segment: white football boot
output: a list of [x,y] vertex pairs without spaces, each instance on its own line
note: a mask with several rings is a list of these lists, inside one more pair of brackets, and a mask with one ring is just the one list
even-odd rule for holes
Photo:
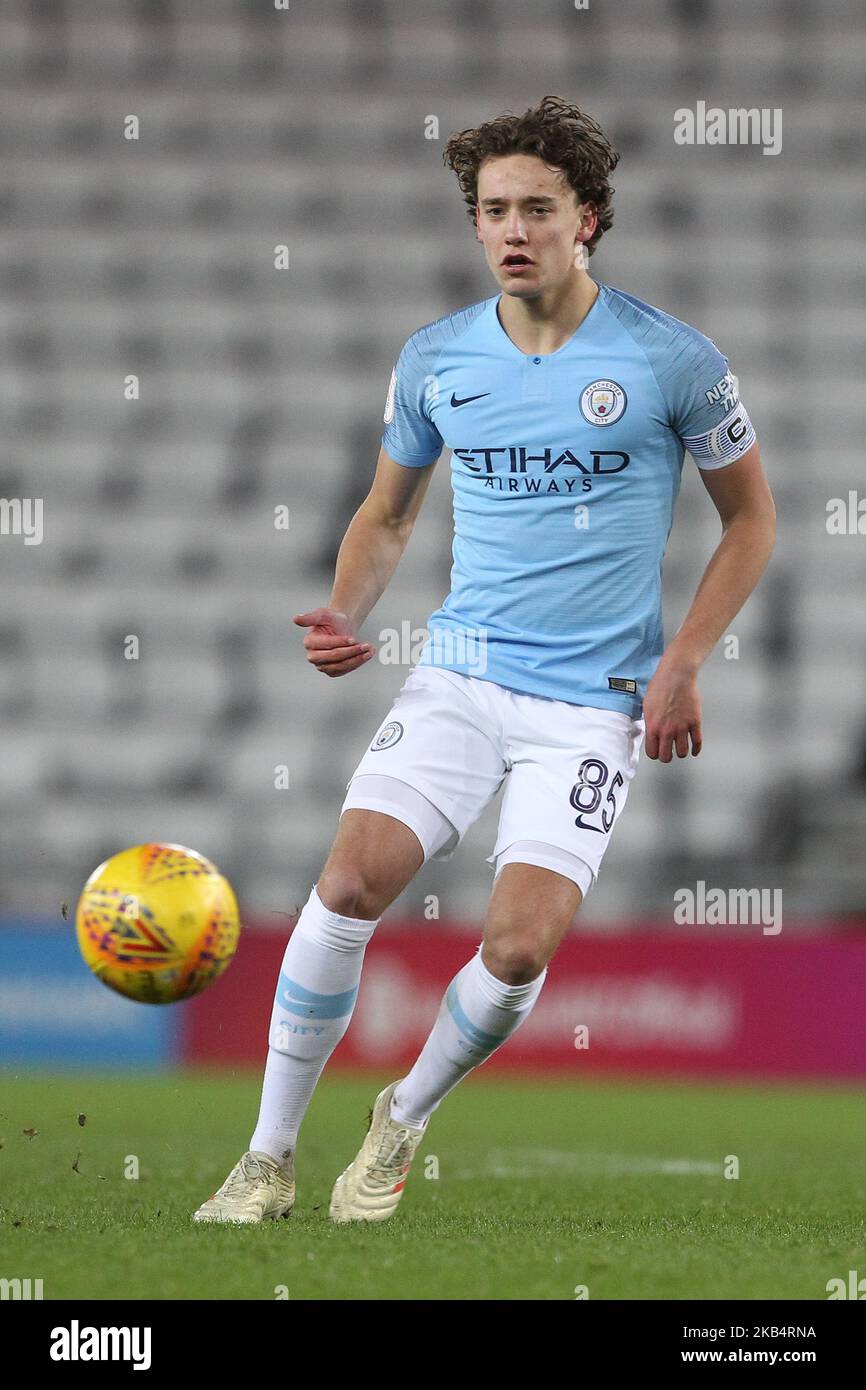
[[330,1218],[338,1224],[355,1221],[381,1221],[390,1217],[398,1205],[415,1152],[425,1131],[400,1124],[390,1117],[390,1102],[397,1085],[395,1080],[379,1094],[370,1115],[368,1131],[357,1156],[335,1182],[330,1203]]
[[266,1219],[288,1216],[294,1204],[295,1192],[293,1157],[289,1156],[286,1166],[282,1166],[268,1154],[258,1151],[248,1151],[233,1168],[223,1184],[194,1214],[193,1220],[202,1222],[260,1223]]

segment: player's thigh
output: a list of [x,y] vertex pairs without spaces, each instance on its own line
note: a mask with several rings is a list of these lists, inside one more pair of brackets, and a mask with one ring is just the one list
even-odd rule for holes
[[341,814],[333,844],[316,886],[318,896],[327,908],[342,915],[369,920],[376,918],[399,896],[424,862],[424,851],[414,831],[398,819],[374,810],[351,808]]
[[486,914],[481,952],[482,963],[498,979],[510,984],[526,983],[537,978],[553,955],[572,922],[582,900],[582,891],[573,878],[538,864],[514,861],[506,864],[497,876]]

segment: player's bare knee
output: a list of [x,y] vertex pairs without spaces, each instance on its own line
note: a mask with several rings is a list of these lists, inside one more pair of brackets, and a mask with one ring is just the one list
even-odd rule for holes
[[352,918],[371,920],[377,918],[388,904],[385,900],[387,895],[379,884],[372,882],[367,874],[361,869],[346,865],[337,865],[332,868],[326,866],[319,878],[316,888],[319,898],[328,910]]
[[481,952],[483,965],[497,979],[506,984],[524,984],[536,979],[544,969],[546,962],[536,942],[516,936],[484,941]]

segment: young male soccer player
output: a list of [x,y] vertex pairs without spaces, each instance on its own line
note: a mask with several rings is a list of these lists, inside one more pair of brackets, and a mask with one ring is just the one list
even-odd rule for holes
[[[293,1156],[300,1124],[319,1076],[350,1022],[366,945],[380,917],[428,858],[447,858],[504,783],[493,885],[480,948],[447,987],[437,1019],[413,1068],[379,1094],[361,1150],[333,1187],[330,1212],[336,1222],[384,1220],[394,1212],[429,1116],[461,1079],[499,1048],[529,1014],[542,987],[549,961],[593,882],[625,801],[644,737],[647,755],[662,762],[700,752],[702,733],[697,671],[757,583],[773,547],[775,512],[752,427],[724,356],[696,329],[587,275],[586,260],[612,222],[610,175],[619,157],[592,118],[552,95],[520,117],[509,114],[450,138],[443,157],[456,175],[500,293],[415,331],[402,348],[388,390],[383,441],[372,489],[346,531],[328,607],[296,616],[310,663],[330,677],[353,672],[374,654],[355,635],[386,587],[412,531],[442,446],[452,449],[455,532],[451,593],[429,620],[429,640],[350,781],[333,847],[287,946],[274,1002],[260,1114],[249,1148],[217,1193],[194,1214],[197,1220],[254,1222],[288,1213],[294,1200]],[[664,647],[661,622],[661,565],[687,449],[720,516],[723,533],[680,630]]]

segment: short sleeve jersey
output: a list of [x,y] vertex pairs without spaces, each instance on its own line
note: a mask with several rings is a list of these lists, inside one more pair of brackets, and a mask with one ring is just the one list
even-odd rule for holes
[[661,571],[687,449],[700,469],[719,469],[741,457],[756,440],[726,359],[712,341],[684,322],[603,283],[591,308],[571,339],[551,355],[527,355],[507,336],[497,313],[498,295],[441,318],[410,335],[399,356],[388,388],[382,444],[392,459],[406,467],[428,467],[450,447],[454,513],[453,561],[450,592],[428,622],[429,635],[418,662],[487,679],[519,692],[641,716],[643,696],[663,650]]

